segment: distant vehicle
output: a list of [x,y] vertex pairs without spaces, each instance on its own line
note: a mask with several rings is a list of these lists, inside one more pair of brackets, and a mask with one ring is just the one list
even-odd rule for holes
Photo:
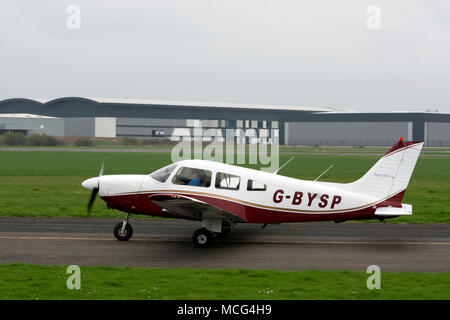
[[152,130],[152,136],[156,136],[160,137],[165,136],[165,134],[164,130]]
[[351,183],[337,183],[301,180],[266,172],[204,160],[186,160],[171,164],[148,175],[102,175],[103,165],[99,176],[82,182],[82,186],[92,192],[88,207],[90,211],[97,194],[106,202],[108,208],[120,210],[126,213],[126,218],[115,226],[114,235],[119,240],[129,240],[134,231],[128,222],[128,214],[139,214],[201,221],[201,228],[195,231],[192,237],[193,244],[199,248],[208,247],[216,236],[225,237],[237,223],[255,223],[264,225],[278,223],[318,221],[332,221],[341,222],[349,220],[376,219],[382,220],[412,214],[412,205],[401,203],[424,142],[403,141],[401,138],[361,179]]

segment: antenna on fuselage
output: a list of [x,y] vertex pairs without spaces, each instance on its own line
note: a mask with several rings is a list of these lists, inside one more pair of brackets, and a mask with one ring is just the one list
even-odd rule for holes
[[329,167],[314,180],[315,181],[316,181],[328,171],[334,166],[332,165]]
[[279,171],[285,166],[293,159],[296,157],[294,156],[292,157],[286,162],[278,169],[274,172],[274,174],[278,174]]

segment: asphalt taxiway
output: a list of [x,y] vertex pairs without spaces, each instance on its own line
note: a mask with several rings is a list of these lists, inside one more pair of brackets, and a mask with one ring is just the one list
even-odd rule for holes
[[199,222],[159,219],[134,219],[130,221],[134,229],[134,236],[129,242],[119,242],[113,237],[112,228],[120,219],[49,218],[1,217],[0,222],[0,263],[27,263],[51,265],[91,265],[169,268],[242,268],[288,270],[354,270],[365,271],[369,265],[378,265],[383,271],[395,271],[439,272],[450,270],[450,224],[338,223],[305,223],[270,225],[261,230],[261,225],[238,224],[226,239],[217,241],[208,249],[199,249],[192,246],[191,235],[199,226]]

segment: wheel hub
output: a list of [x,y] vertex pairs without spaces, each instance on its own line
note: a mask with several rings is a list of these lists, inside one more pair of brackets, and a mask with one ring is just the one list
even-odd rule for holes
[[205,244],[207,242],[207,238],[206,236],[202,234],[203,235],[199,235],[197,238],[198,243],[201,244]]

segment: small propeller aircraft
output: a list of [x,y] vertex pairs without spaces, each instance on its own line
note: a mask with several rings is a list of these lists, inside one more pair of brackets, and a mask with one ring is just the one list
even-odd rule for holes
[[132,237],[133,229],[128,222],[129,214],[138,214],[201,221],[201,228],[193,232],[192,241],[195,246],[201,248],[208,247],[216,236],[225,237],[237,223],[254,223],[266,225],[293,222],[326,221],[343,222],[349,220],[376,219],[381,220],[412,214],[412,205],[401,203],[424,142],[405,141],[401,138],[360,180],[349,183],[337,183],[301,180],[266,172],[205,160],[183,160],[164,167],[148,175],[103,175],[103,164],[99,176],[85,181],[81,185],[92,192],[88,205],[88,212],[90,212],[97,194],[105,201],[109,209],[116,209],[126,213],[125,219],[114,227],[114,235],[118,240],[125,241]]

